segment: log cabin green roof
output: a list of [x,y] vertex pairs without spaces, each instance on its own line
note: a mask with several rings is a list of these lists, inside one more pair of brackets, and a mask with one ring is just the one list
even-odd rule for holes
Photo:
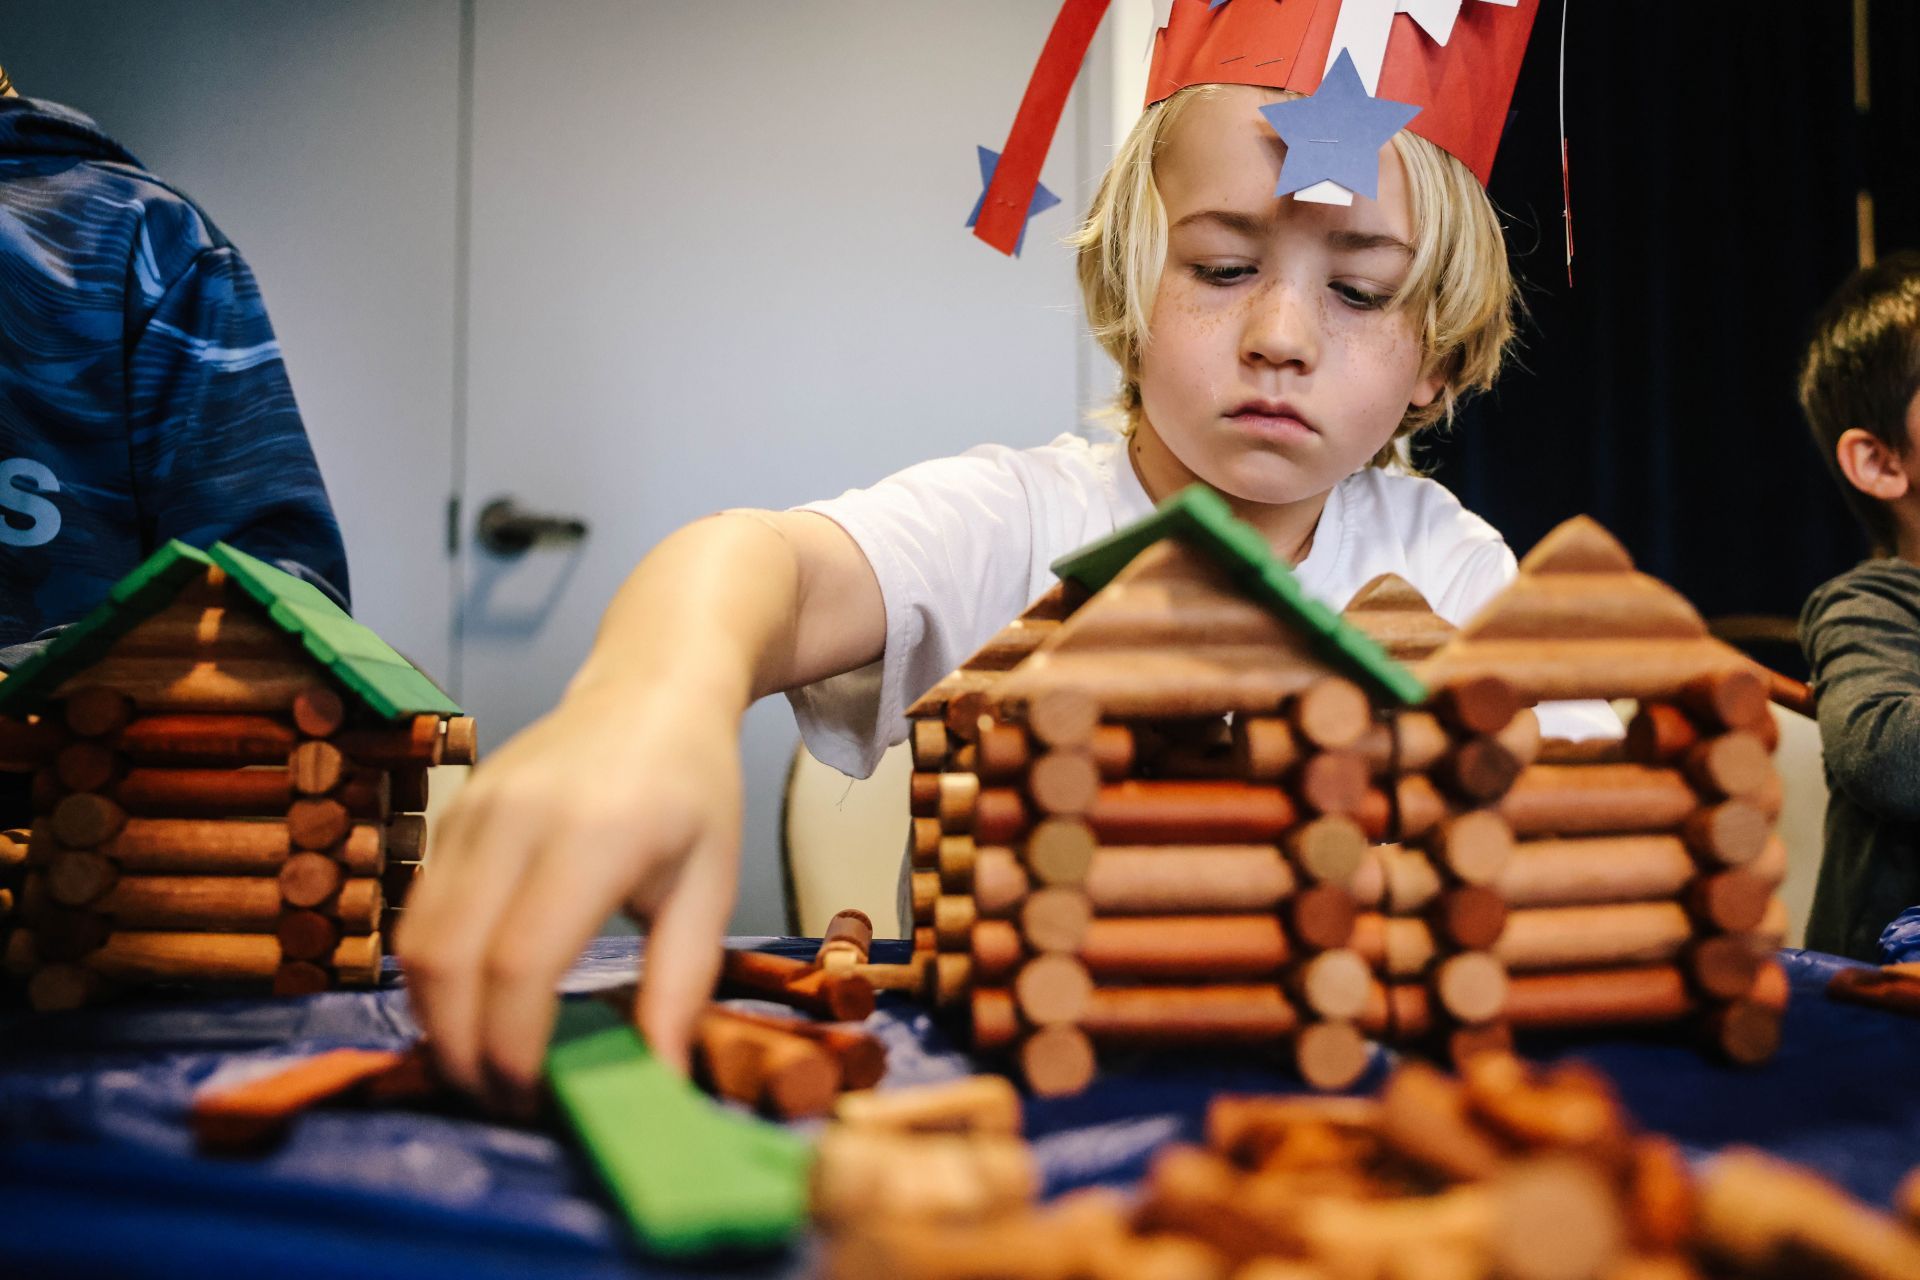
[[223,570],[239,591],[372,714],[389,721],[421,714],[461,715],[461,707],[370,629],[353,619],[315,586],[222,542],[202,550],[172,539],[117,583],[100,604],[0,682],[0,714],[21,716],[42,710],[60,686],[101,659],[132,628],[169,605],[183,588],[215,566]]
[[1334,609],[1308,596],[1291,570],[1274,553],[1262,533],[1234,515],[1225,500],[1206,486],[1197,484],[1184,488],[1143,519],[1052,563],[1053,572],[1093,593],[1105,587],[1146,548],[1166,538],[1176,538],[1218,564],[1246,596],[1301,632],[1319,657],[1351,676],[1378,697],[1410,706],[1426,700],[1426,686],[1408,669],[1394,660],[1370,637],[1342,619]]

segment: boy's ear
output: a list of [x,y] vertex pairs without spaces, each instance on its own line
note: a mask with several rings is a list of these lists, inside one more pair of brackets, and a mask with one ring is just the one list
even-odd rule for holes
[[1850,484],[1866,495],[1885,502],[1897,501],[1908,492],[1910,481],[1904,459],[1894,448],[1865,429],[1853,428],[1842,433],[1835,445],[1837,463]]
[[1428,407],[1437,398],[1448,381],[1448,371],[1439,367],[1433,367],[1424,372],[1420,380],[1415,383],[1409,403],[1415,409]]

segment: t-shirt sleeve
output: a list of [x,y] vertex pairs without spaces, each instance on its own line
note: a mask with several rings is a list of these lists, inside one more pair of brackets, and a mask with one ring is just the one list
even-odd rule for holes
[[1020,451],[989,445],[960,456],[916,465],[869,487],[797,508],[826,516],[846,531],[864,553],[878,581],[885,607],[886,635],[883,657],[872,665],[787,692],[804,742],[817,759],[855,777],[868,777],[887,747],[906,735],[905,709],[1026,607],[1034,572],[1033,469]]
[[1920,592],[1907,574],[1861,571],[1818,589],[1808,601],[1801,618],[1801,636],[1812,674],[1825,765],[1835,785],[1863,807],[1884,818],[1904,822],[1920,821]]

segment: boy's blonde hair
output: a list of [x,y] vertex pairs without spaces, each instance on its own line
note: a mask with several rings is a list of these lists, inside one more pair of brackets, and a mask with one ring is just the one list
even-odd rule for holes
[[[1497,217],[1480,181],[1461,163],[1425,139],[1401,129],[1392,140],[1407,173],[1416,248],[1405,283],[1388,305],[1390,310],[1412,309],[1427,369],[1444,376],[1443,390],[1428,407],[1408,409],[1391,440],[1372,461],[1377,467],[1396,457],[1395,443],[1437,422],[1450,420],[1461,397],[1492,385],[1514,331],[1515,290]],[[1147,108],[1110,164],[1086,218],[1070,242],[1078,249],[1078,271],[1087,315],[1094,337],[1121,368],[1121,388],[1109,412],[1129,435],[1140,421],[1139,352],[1147,339],[1151,307],[1165,262],[1168,226],[1152,165],[1187,105],[1219,90],[1218,85],[1193,85]],[[1275,89],[1274,101],[1301,96]]]

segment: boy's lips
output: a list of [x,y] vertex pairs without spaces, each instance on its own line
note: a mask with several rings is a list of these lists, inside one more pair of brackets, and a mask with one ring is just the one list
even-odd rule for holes
[[1226,416],[1237,424],[1257,431],[1290,434],[1297,432],[1317,434],[1315,426],[1298,407],[1285,400],[1263,400],[1248,400],[1229,411]]

